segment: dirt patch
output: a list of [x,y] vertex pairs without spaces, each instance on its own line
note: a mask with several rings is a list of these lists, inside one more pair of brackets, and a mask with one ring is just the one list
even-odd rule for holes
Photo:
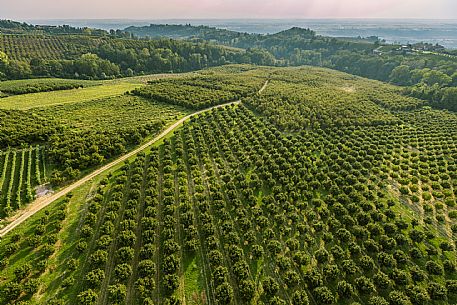
[[35,188],[36,198],[38,198],[43,197],[47,195],[53,194],[54,192],[50,185],[51,184],[45,184],[43,185],[38,186]]

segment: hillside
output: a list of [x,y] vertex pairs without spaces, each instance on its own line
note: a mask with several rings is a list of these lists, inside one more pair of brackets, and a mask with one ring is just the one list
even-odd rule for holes
[[[455,251],[457,228],[457,164],[457,115],[453,112],[431,109],[421,100],[403,96],[401,88],[326,69],[309,67],[281,68],[246,66],[224,66],[170,79],[153,80],[131,94],[97,101],[75,103],[29,110],[31,115],[62,124],[63,131],[71,127],[75,132],[48,153],[50,157],[73,156],[58,163],[74,164],[82,160],[79,150],[57,151],[72,145],[74,134],[82,135],[90,129],[110,132],[102,144],[121,132],[118,127],[148,124],[150,118],[165,118],[169,122],[186,112],[224,103],[230,99],[241,98],[241,103],[210,110],[193,117],[162,140],[120,165],[100,175],[38,213],[6,236],[0,243],[0,303],[27,301],[31,304],[347,304],[455,304],[457,300],[457,269]],[[75,147],[94,142],[91,138]],[[99,145],[99,154],[107,150]],[[265,84],[264,91],[256,93]]]
[[144,27],[130,27],[125,30],[130,33],[143,37],[171,37],[188,38],[197,41],[208,41],[248,50],[253,48],[266,51],[274,57],[274,65],[285,66],[292,66],[309,65],[334,69],[360,76],[408,87],[407,94],[433,102],[436,107],[455,110],[457,107],[455,86],[457,86],[457,58],[451,55],[452,51],[426,43],[403,46],[385,44],[381,41],[372,37],[366,39],[358,38],[343,38],[327,37],[318,35],[312,30],[295,27],[278,33],[265,35],[241,33],[214,28],[204,27],[193,27],[189,25],[151,25]]
[[268,65],[273,65],[275,61],[271,54],[260,50],[246,50],[202,42],[196,42],[171,40],[167,38],[151,40],[134,38],[128,33],[117,31],[110,33],[100,30],[84,28],[77,29],[66,26],[58,27],[36,26],[0,20],[0,80],[9,79],[22,79],[34,77],[52,77],[86,79],[109,79],[130,76],[157,73],[187,72],[214,66],[237,63]]

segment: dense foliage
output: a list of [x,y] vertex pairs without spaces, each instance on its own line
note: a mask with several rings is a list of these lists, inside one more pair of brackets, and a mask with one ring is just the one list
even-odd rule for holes
[[191,71],[213,66],[218,66],[231,63],[251,63],[263,65],[274,65],[274,57],[266,51],[258,50],[244,50],[215,45],[204,42],[198,43],[166,39],[152,40],[143,40],[124,38],[112,36],[66,35],[0,35],[0,78],[18,79],[32,77],[47,77],[51,76],[67,78],[100,79],[111,78],[121,76],[131,76],[136,74]]
[[14,95],[23,94],[42,92],[61,90],[65,90],[79,88],[96,85],[96,83],[84,81],[74,80],[57,79],[53,78],[54,79],[44,79],[24,80],[20,80],[8,81],[0,82],[0,94]]
[[12,110],[0,110],[0,150],[11,146],[16,147],[45,141],[59,129],[52,120],[44,119],[36,116],[29,112]]

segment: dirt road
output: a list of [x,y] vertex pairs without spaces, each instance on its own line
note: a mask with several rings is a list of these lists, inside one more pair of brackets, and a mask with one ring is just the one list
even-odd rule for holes
[[[63,196],[64,196],[100,174],[110,169],[142,151],[168,135],[171,132],[178,127],[184,122],[190,118],[199,114],[218,108],[230,105],[238,104],[241,102],[239,101],[232,102],[215,106],[195,112],[182,118],[162,132],[150,141],[104,166],[96,170],[90,174],[68,186],[67,186],[56,193],[39,198],[30,204],[19,214],[7,225],[0,230],[0,238],[4,236],[37,212]],[[265,88],[267,84],[258,92],[262,92]]]

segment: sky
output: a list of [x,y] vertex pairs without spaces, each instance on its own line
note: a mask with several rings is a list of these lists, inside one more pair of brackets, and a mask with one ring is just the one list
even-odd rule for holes
[[431,19],[457,19],[457,0],[451,0],[295,0],[0,0],[0,18],[23,20],[32,19],[174,19],[200,19],[266,18],[302,19],[311,18],[408,18]]

